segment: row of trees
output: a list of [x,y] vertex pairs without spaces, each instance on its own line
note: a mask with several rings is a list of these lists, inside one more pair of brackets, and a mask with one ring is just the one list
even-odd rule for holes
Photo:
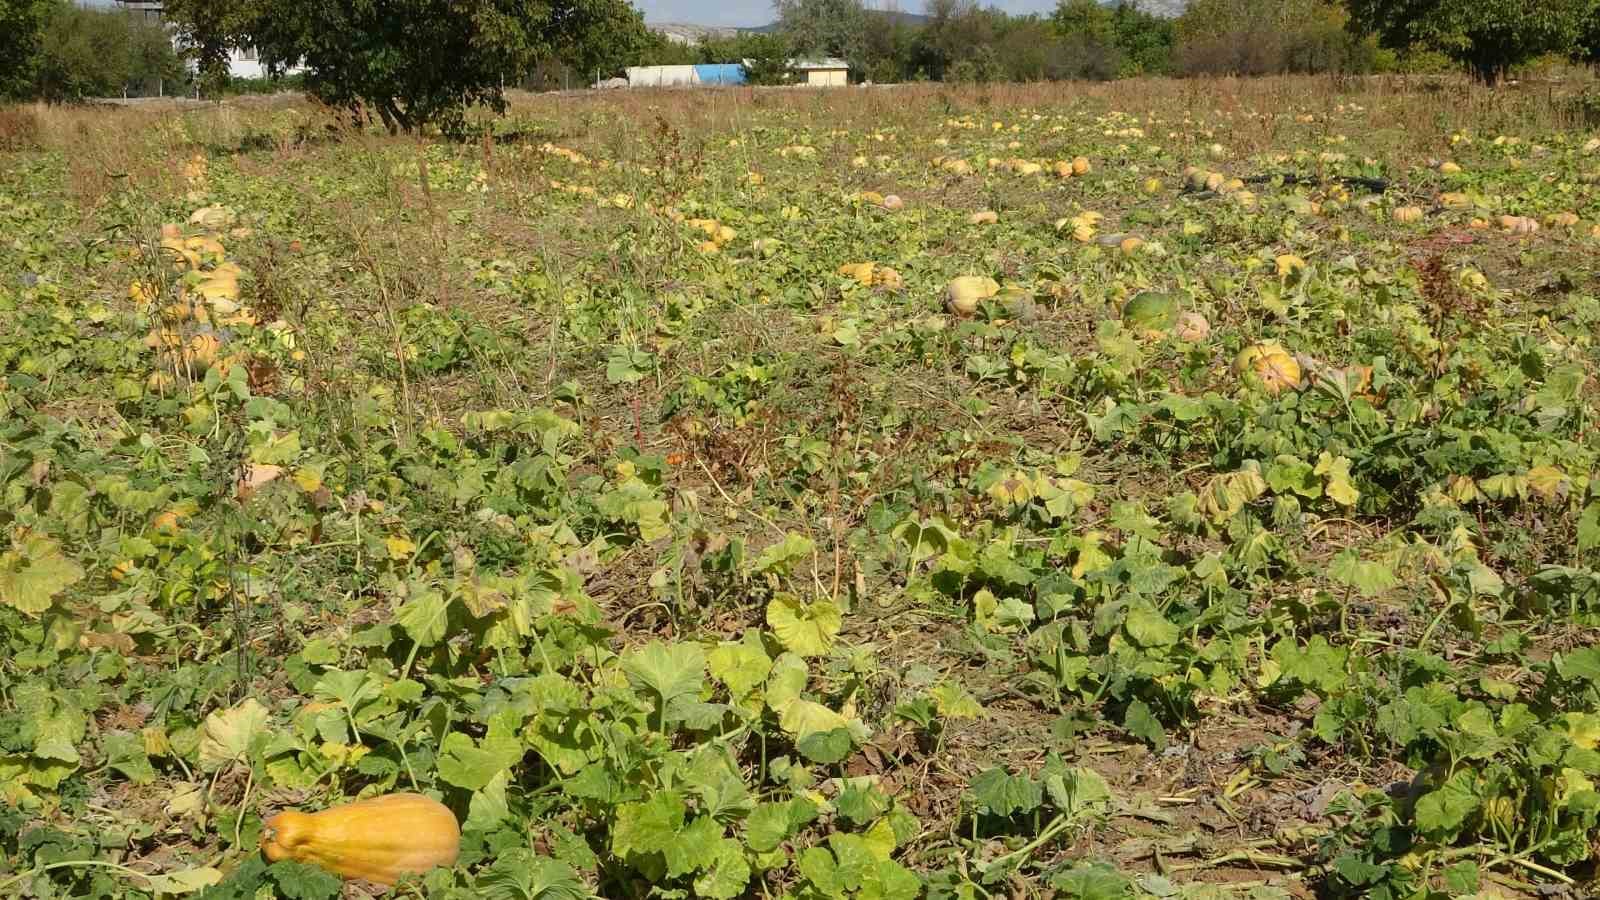
[[750,38],[710,41],[695,49],[657,41],[643,52],[644,62],[727,61],[761,52],[843,57],[859,76],[879,83],[923,79],[951,81],[1019,81],[1073,78],[1105,79],[1143,75],[1254,74],[1428,70],[1457,63],[1491,84],[1512,68],[1542,54],[1560,54],[1586,61],[1600,61],[1600,0],[1190,0],[1176,19],[1153,15],[1134,0],[1060,0],[1052,15],[1010,15],[972,0],[927,0],[926,16],[910,17],[893,10],[867,10],[859,0],[775,0],[780,48]]
[[651,41],[640,12],[626,0],[391,0],[381,4],[358,0],[164,0],[165,28],[117,12],[83,9],[68,0],[0,0],[0,97],[60,99],[117,94],[128,80],[183,74],[173,43],[184,48],[209,96],[219,94],[227,81],[231,49],[252,46],[269,73],[305,66],[304,87],[322,101],[362,116],[373,115],[392,130],[412,130],[428,122],[454,133],[462,127],[465,106],[480,103],[503,110],[505,86],[514,86],[557,64],[590,76],[611,73],[637,60]]
[[117,11],[81,7],[66,0],[0,0],[0,97],[39,98],[55,101],[119,95],[126,90],[153,91],[163,82],[170,87],[185,79],[185,66],[162,27]]
[[1132,1],[1060,0],[1052,14],[1014,16],[971,0],[928,0],[925,16],[864,9],[861,0],[776,0],[777,33],[710,39],[695,47],[678,46],[649,31],[629,0],[368,0],[165,0],[169,32],[117,14],[87,10],[65,0],[0,0],[0,96],[62,98],[114,94],[128,81],[180,74],[169,37],[175,37],[213,90],[225,80],[231,47],[253,46],[270,72],[304,65],[306,89],[326,103],[377,119],[396,132],[434,123],[447,132],[459,132],[471,103],[504,109],[504,89],[559,68],[589,77],[614,74],[628,64],[751,61],[752,81],[781,81],[790,56],[843,56],[858,76],[881,82],[929,79],[962,82],[1124,77],[1145,74],[1263,74],[1279,72],[1365,72],[1429,59],[1454,61],[1488,83],[1541,53],[1600,62],[1600,0],[1191,0],[1176,20],[1154,15]]

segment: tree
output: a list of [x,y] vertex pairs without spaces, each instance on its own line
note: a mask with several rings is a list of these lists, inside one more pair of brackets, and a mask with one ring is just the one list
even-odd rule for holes
[[1350,28],[1358,34],[1375,34],[1382,47],[1398,50],[1419,47],[1441,52],[1470,71],[1477,80],[1492,86],[1512,68],[1546,52],[1570,53],[1578,43],[1586,21],[1595,14],[1596,0],[1347,0],[1351,16]]
[[246,0],[165,0],[163,11],[166,20],[175,26],[177,41],[184,49],[185,56],[194,62],[203,89],[209,94],[218,94],[229,78],[229,59],[248,9]]
[[796,52],[803,55],[839,57],[859,66],[863,58],[867,14],[860,0],[775,0],[779,32]]
[[[753,85],[778,85],[788,83],[792,74],[789,67],[790,48],[782,36],[774,34],[753,34],[743,38],[743,44],[736,59],[745,62],[747,83]],[[720,59],[711,62],[728,61]]]
[[1600,3],[1591,12],[1575,45],[1570,55],[1577,61],[1587,63],[1591,65],[1600,66]]
[[119,95],[129,84],[161,78],[174,79],[181,75],[182,66],[163,28],[119,11],[100,10],[65,4],[56,7],[44,30],[32,94],[53,102]]
[[1165,74],[1171,71],[1175,33],[1173,21],[1144,11],[1129,0],[1121,0],[1112,13],[1112,27],[1116,45],[1122,56],[1122,63],[1118,74],[1126,76]]
[[60,0],[0,0],[0,98],[20,98],[32,95],[35,69],[39,61],[39,50],[46,24],[55,10],[62,5]]
[[907,25],[904,15],[891,3],[887,8],[868,12],[863,40],[863,66],[869,80],[876,83],[893,83],[902,81],[911,74],[909,69],[913,34],[913,29]]
[[359,115],[375,114],[391,132],[416,130],[432,123],[453,136],[464,128],[466,106],[479,103],[503,112],[505,84],[515,84],[542,62],[558,61],[589,73],[613,74],[649,44],[641,15],[624,0],[320,0],[167,0],[168,17],[176,22],[203,71],[226,57],[229,46],[255,46],[269,72],[279,75],[291,66],[305,65],[307,90],[323,102]]
[[1057,33],[1063,37],[1080,37],[1107,47],[1114,44],[1113,11],[1094,0],[1060,0],[1051,19]]

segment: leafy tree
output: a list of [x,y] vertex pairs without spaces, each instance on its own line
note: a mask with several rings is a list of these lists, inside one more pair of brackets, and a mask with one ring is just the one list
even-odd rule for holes
[[1051,20],[1053,29],[1061,43],[1055,77],[1103,80],[1115,77],[1121,69],[1121,53],[1117,45],[1115,12],[1095,0],[1060,0]]
[[912,46],[915,30],[896,9],[889,9],[869,12],[866,18],[866,28],[863,38],[863,65],[869,79],[876,83],[892,83],[902,81],[909,77]]
[[1113,11],[1095,0],[1060,0],[1052,17],[1052,22],[1058,34],[1064,37],[1080,37],[1107,47],[1115,42]]
[[119,11],[94,9],[65,4],[54,9],[43,34],[33,93],[52,102],[119,95],[128,85],[157,78],[176,79],[182,76],[182,66],[163,28]]
[[1600,4],[1596,4],[1595,8],[1591,12],[1575,45],[1570,55],[1576,60],[1594,65],[1600,66]]
[[209,94],[218,94],[229,78],[229,58],[249,9],[248,0],[165,0],[163,15],[175,27],[178,43],[184,47],[185,55],[194,62],[203,88]]
[[[781,35],[771,34],[753,34],[745,37],[739,55],[735,58],[745,62],[747,83],[755,85],[774,85],[787,83],[792,75],[789,68],[790,47]],[[723,58],[707,62],[729,61]]]
[[61,0],[0,0],[0,97],[22,98],[32,94],[34,70],[39,61],[39,52],[44,29],[53,12],[62,5]]
[[327,0],[311,4],[292,0],[169,0],[167,8],[204,72],[225,64],[229,46],[255,46],[267,70],[276,73],[303,63],[307,90],[324,102],[362,114],[373,113],[392,131],[411,131],[434,123],[447,133],[458,134],[464,123],[464,106],[481,103],[503,112],[505,84],[514,84],[541,62],[559,61],[584,73],[614,73],[649,45],[641,15],[624,0]]
[[1112,29],[1116,46],[1123,57],[1119,75],[1126,76],[1165,74],[1171,71],[1175,31],[1172,20],[1146,12],[1129,0],[1122,0],[1114,9],[1112,15]]
[[1348,0],[1351,29],[1360,34],[1375,34],[1381,46],[1399,50],[1416,46],[1441,52],[1469,70],[1479,80],[1492,86],[1511,68],[1546,52],[1570,52],[1577,46],[1586,22],[1595,14],[1596,0]]
[[858,66],[863,56],[867,14],[860,0],[776,0],[774,6],[778,14],[778,30],[798,54],[810,56],[827,56],[843,58]]

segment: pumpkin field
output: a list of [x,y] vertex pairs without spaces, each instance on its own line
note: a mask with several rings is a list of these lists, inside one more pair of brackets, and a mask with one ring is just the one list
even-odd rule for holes
[[1600,136],[1593,111],[1560,86],[1305,77],[1039,86],[522,95],[466,142],[383,134],[294,99],[113,109],[0,108],[0,897],[47,898],[747,898],[817,900],[1588,896],[1600,856]]

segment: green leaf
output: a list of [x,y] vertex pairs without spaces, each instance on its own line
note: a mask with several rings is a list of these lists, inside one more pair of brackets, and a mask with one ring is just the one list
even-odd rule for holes
[[980,810],[999,817],[1006,818],[1023,813],[1027,813],[1039,807],[1043,798],[1041,787],[1026,775],[1013,775],[1001,768],[992,768],[976,776],[970,784],[969,788]]
[[498,853],[493,864],[478,875],[476,891],[481,900],[586,900],[591,894],[574,867],[565,862],[536,855],[525,847],[512,847]]
[[608,355],[605,371],[607,381],[612,384],[631,384],[642,380],[647,371],[654,365],[654,356],[646,351],[619,346],[613,348]]
[[705,653],[698,644],[686,643],[667,644],[657,639],[642,647],[622,654],[622,668],[628,679],[636,688],[651,691],[663,706],[675,698],[698,696],[703,686],[705,666]]
[[798,798],[783,802],[759,803],[746,821],[746,841],[752,849],[759,853],[771,852],[817,816],[816,807],[807,800]]
[[1165,618],[1162,614],[1149,603],[1141,601],[1134,604],[1129,608],[1125,625],[1129,636],[1143,648],[1156,648],[1169,647],[1177,643],[1181,633],[1178,627]]
[[1313,466],[1298,458],[1290,455],[1279,455],[1266,470],[1265,477],[1268,485],[1276,494],[1291,493],[1314,499],[1321,496],[1323,492],[1322,484]]
[[683,827],[686,809],[682,795],[673,790],[655,791],[643,802],[619,804],[616,808],[616,820],[612,830],[612,852],[619,856],[662,852],[669,847]]
[[284,860],[270,864],[265,873],[275,885],[277,895],[286,900],[332,900],[341,894],[343,883],[339,878],[315,866],[290,860]]
[[773,664],[762,644],[759,634],[753,629],[746,632],[744,639],[739,642],[722,642],[708,654],[707,663],[711,675],[725,685],[734,699],[748,696],[761,686],[771,672]]
[[511,815],[507,794],[511,771],[508,767],[500,771],[487,782],[484,787],[473,794],[469,802],[468,818],[461,824],[463,832],[488,832],[509,819]]
[[815,546],[814,541],[807,536],[791,532],[786,534],[783,540],[766,548],[753,563],[753,573],[758,575],[767,573],[786,574],[790,572],[793,565],[808,558],[813,554]]
[[1479,870],[1476,864],[1470,861],[1464,861],[1446,867],[1442,874],[1445,887],[1453,895],[1457,896],[1475,893],[1479,890],[1480,878]]
[[247,698],[230,709],[211,713],[205,720],[199,747],[199,764],[203,772],[215,772],[246,756],[252,742],[264,732],[270,716],[269,711],[253,698]]
[[1600,648],[1592,647],[1584,647],[1564,653],[1555,654],[1554,665],[1557,672],[1564,679],[1586,681],[1593,685],[1600,685]]
[[823,764],[832,764],[840,762],[848,756],[852,748],[851,734],[847,728],[841,727],[825,731],[814,731],[796,741],[796,751],[814,763]]
[[1133,895],[1133,885],[1129,878],[1110,866],[1102,863],[1081,864],[1052,876],[1049,883],[1060,900],[1122,900]]
[[1453,840],[1468,816],[1478,808],[1480,801],[1476,789],[1477,776],[1470,769],[1458,772],[1437,789],[1424,795],[1417,801],[1414,814],[1418,829],[1439,840]]
[[485,736],[481,743],[460,732],[450,732],[441,743],[437,767],[440,778],[450,784],[472,791],[483,790],[502,772],[521,761],[526,749],[517,734],[518,722],[515,712],[505,711],[492,718]]
[[722,837],[711,854],[709,864],[703,866],[705,873],[694,880],[693,885],[696,895],[713,900],[732,900],[743,895],[750,879],[751,870],[742,848],[737,841]]
[[1388,564],[1362,560],[1355,549],[1347,548],[1339,553],[1329,565],[1328,574],[1336,582],[1354,588],[1363,596],[1374,597],[1396,586],[1400,582]]
[[1577,525],[1577,548],[1580,553],[1589,551],[1600,545],[1600,499],[1589,503],[1584,509]]
[[198,867],[165,874],[147,875],[143,876],[145,882],[144,886],[155,893],[176,894],[191,893],[221,883],[224,874],[218,869],[211,867]]
[[1044,780],[1044,786],[1052,804],[1065,816],[1075,819],[1081,817],[1104,814],[1110,811],[1114,798],[1108,782],[1102,776],[1090,769],[1075,767],[1067,769],[1064,773],[1047,775]]
[[663,856],[667,864],[667,871],[670,876],[682,876],[701,869],[708,865],[723,835],[723,828],[709,816],[701,815],[692,820],[662,848]]
[[784,647],[801,656],[816,656],[824,654],[831,648],[842,627],[842,612],[836,604],[827,600],[818,600],[808,604],[791,594],[779,593],[769,602],[766,613],[767,623]]
[[432,647],[445,637],[450,603],[450,599],[437,588],[412,585],[411,594],[395,614],[395,620],[412,640],[422,647]]
[[55,596],[82,579],[85,573],[78,564],[62,554],[56,542],[42,535],[30,533],[14,542],[12,549],[0,555],[0,605],[10,606],[27,615],[35,616],[49,608]]
[[1129,733],[1145,741],[1159,753],[1166,747],[1166,738],[1164,727],[1143,701],[1136,699],[1129,704],[1125,712],[1124,727]]
[[1349,653],[1347,649],[1330,645],[1324,636],[1319,634],[1312,637],[1304,649],[1299,648],[1291,637],[1280,640],[1273,648],[1272,657],[1279,665],[1283,676],[1294,679],[1305,685],[1326,693],[1334,691],[1344,684],[1347,677],[1346,668]]

